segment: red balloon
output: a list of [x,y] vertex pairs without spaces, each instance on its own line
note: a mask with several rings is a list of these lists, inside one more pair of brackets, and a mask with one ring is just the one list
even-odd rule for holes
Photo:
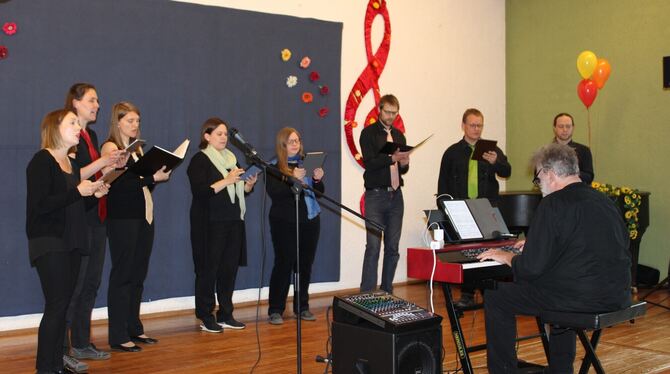
[[580,81],[577,88],[577,92],[580,99],[587,109],[590,107],[596,98],[598,92],[598,88],[595,82],[589,79],[585,79]]

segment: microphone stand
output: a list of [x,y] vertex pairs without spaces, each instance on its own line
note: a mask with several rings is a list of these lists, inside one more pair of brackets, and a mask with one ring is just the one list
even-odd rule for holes
[[301,339],[301,323],[300,300],[301,291],[300,288],[300,267],[299,216],[299,201],[300,195],[303,190],[307,190],[311,191],[317,196],[325,199],[335,205],[347,211],[373,226],[380,231],[384,231],[385,227],[374,221],[367,218],[323,193],[314,189],[297,178],[283,174],[276,166],[264,160],[252,147],[245,143],[243,143],[245,155],[250,159],[252,163],[257,165],[265,170],[267,179],[269,170],[276,176],[284,176],[291,185],[291,190],[294,194],[295,202],[296,233],[296,263],[294,271],[294,304],[298,304],[298,309],[296,331],[297,374],[302,374]]

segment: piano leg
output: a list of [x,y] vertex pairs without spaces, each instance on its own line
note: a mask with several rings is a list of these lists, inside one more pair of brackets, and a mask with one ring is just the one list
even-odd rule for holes
[[463,372],[465,374],[473,374],[473,368],[469,358],[468,349],[465,341],[458,314],[454,306],[454,302],[450,288],[449,283],[441,283],[445,299],[447,311],[451,327],[452,334]]

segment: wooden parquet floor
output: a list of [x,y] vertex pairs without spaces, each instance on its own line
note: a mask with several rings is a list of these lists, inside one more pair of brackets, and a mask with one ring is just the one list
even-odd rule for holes
[[[266,320],[266,305],[261,305],[259,323],[255,325],[256,305],[238,307],[235,314],[237,319],[246,323],[248,328],[238,331],[227,330],[222,334],[200,333],[198,322],[190,311],[152,315],[143,319],[147,334],[160,340],[156,345],[148,346],[140,353],[112,353],[112,358],[105,361],[88,361],[92,373],[250,373],[258,357],[260,343],[261,357],[253,373],[296,373],[296,321],[285,315],[285,323],[280,326],[269,325]],[[597,351],[607,373],[670,373],[670,311],[651,305],[645,316],[636,320],[634,324],[625,323],[604,331]],[[332,304],[332,295],[312,296],[310,303],[318,321],[302,323],[302,373],[323,373],[327,365],[314,361],[317,355],[326,356],[329,330],[326,315],[328,307]],[[3,373],[34,373],[37,332],[35,328],[0,333],[0,361]],[[483,311],[466,312],[461,321],[468,345],[485,343]],[[427,288],[424,282],[396,287],[396,296],[427,307]],[[447,318],[443,322],[444,372],[452,372],[458,367],[456,354]],[[539,338],[520,342],[518,351],[520,358],[530,362],[546,363]],[[93,328],[93,341],[99,348],[107,349],[107,321],[95,321]],[[476,373],[487,373],[485,351],[470,354]],[[536,334],[535,321],[530,318],[519,318],[519,336]],[[666,289],[655,292],[649,299],[670,307],[670,292]],[[435,287],[434,302],[437,313],[446,316],[442,294],[439,288]],[[583,353],[578,343],[576,370]]]

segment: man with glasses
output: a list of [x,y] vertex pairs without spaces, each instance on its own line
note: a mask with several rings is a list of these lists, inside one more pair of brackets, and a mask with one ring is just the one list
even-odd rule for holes
[[[361,133],[359,141],[365,167],[364,178],[365,190],[365,216],[386,228],[383,233],[384,251],[381,281],[380,289],[392,294],[393,288],[393,280],[399,256],[399,242],[401,233],[404,208],[404,203],[401,188],[403,181],[401,175],[406,173],[409,168],[409,152],[401,152],[397,150],[392,154],[386,154],[380,151],[387,142],[406,144],[405,136],[392,125],[399,113],[399,100],[393,95],[384,95],[379,102],[379,116],[377,122],[364,128]],[[382,232],[366,223],[366,243],[360,288],[361,292],[373,291],[377,288],[378,274],[378,263],[382,237]]]
[[[479,260],[495,260],[511,267],[515,282],[500,282],[495,290],[487,291],[485,308],[488,371],[492,373],[516,372],[517,360],[515,348],[516,326],[516,315],[537,316],[544,310],[584,312],[603,312],[623,309],[630,305],[631,257],[628,247],[628,231],[614,202],[581,181],[579,174],[577,154],[571,146],[552,143],[541,148],[533,157],[531,165],[536,165],[535,181],[544,196],[536,210],[532,225],[519,255],[496,249],[492,249],[480,255]],[[576,342],[574,330],[557,329],[552,326],[549,342],[550,373],[572,373]]]
[[[438,182],[438,206],[443,199],[465,199],[488,198],[494,206],[499,196],[499,186],[496,176],[507,179],[511,174],[511,166],[501,149],[496,147],[494,151],[485,152],[480,160],[473,160],[471,156],[477,142],[481,137],[484,125],[484,116],[478,109],[470,108],[463,113],[461,126],[464,136],[460,141],[450,146],[444,153],[442,158]],[[474,306],[474,287],[464,284],[461,288],[461,298],[454,304],[461,308]]]
[[555,116],[553,124],[553,130],[555,135],[554,142],[559,144],[568,145],[573,148],[576,152],[578,160],[579,171],[579,175],[582,181],[588,185],[590,185],[594,178],[594,170],[592,160],[592,155],[589,147],[575,142],[572,139],[574,127],[574,121],[572,116],[567,113],[560,113]]

